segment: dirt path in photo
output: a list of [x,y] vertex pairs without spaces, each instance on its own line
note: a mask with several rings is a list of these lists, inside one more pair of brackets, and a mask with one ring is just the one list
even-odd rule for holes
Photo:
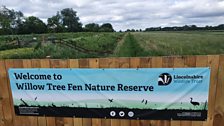
[[120,49],[123,44],[125,39],[128,34],[129,33],[125,33],[125,34],[122,38],[122,39],[118,41],[116,48],[114,50],[113,55],[115,55],[116,56],[120,50]]

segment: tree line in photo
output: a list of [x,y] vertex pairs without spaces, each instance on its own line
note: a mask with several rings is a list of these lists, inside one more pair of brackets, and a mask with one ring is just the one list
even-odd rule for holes
[[[44,23],[40,18],[33,16],[25,17],[23,13],[20,11],[16,11],[12,9],[7,8],[6,6],[2,6],[0,9],[0,35],[4,35],[25,34],[32,34],[53,33],[74,32],[113,32],[115,31],[111,23],[104,23],[100,25],[96,23],[90,23],[83,26],[83,24],[81,23],[76,11],[75,11],[71,8],[66,8],[62,10],[57,12],[56,15],[53,16],[47,19],[47,23]],[[170,27],[152,27],[144,29],[145,30],[140,29],[136,30],[137,29],[127,29],[126,32],[139,32],[160,31],[186,31],[207,30],[224,30],[224,24],[221,24],[217,26],[211,26],[199,27],[195,25],[174,26]],[[120,32],[122,32],[121,29]]]
[[25,17],[23,13],[20,11],[16,11],[12,9],[8,9],[5,5],[0,8],[0,35],[21,34],[32,34],[53,33],[74,32],[114,32],[113,26],[109,23],[104,23],[100,25],[96,23],[91,23],[87,24],[83,27],[82,23],[81,23],[76,11],[75,11],[71,8],[66,8],[62,10],[57,12],[57,14],[47,19],[47,24],[43,22],[40,18],[33,16]]
[[224,24],[221,24],[217,26],[211,26],[199,27],[195,25],[186,25],[182,26],[166,27],[161,28],[163,27],[156,27],[146,28],[145,31],[191,31],[202,30],[200,31],[205,30],[224,30]]

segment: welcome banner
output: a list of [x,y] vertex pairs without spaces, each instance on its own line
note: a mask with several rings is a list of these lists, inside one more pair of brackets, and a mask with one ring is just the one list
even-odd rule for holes
[[47,69],[9,69],[8,73],[9,73],[15,111],[17,115],[48,116],[76,117],[91,118],[115,118],[136,119],[183,120],[204,120],[207,118],[208,100],[208,95],[210,75],[210,68],[152,68],[130,69],[65,69],[51,68]]

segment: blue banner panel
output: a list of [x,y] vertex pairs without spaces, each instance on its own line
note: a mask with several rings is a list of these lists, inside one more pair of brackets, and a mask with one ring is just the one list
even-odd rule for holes
[[91,118],[108,118],[131,119],[148,119],[171,120],[203,120],[207,119],[208,99],[208,95],[210,75],[210,68],[156,68],[126,69],[76,69],[63,69],[59,68],[35,69],[9,69],[8,73],[9,73],[15,111],[17,115],[48,116],[76,117]]

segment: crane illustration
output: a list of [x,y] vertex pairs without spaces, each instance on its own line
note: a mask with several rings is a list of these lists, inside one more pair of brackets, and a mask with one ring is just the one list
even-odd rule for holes
[[192,105],[197,106],[198,105],[199,107],[200,103],[192,100],[194,99],[193,98],[189,98],[191,99],[190,102]]

